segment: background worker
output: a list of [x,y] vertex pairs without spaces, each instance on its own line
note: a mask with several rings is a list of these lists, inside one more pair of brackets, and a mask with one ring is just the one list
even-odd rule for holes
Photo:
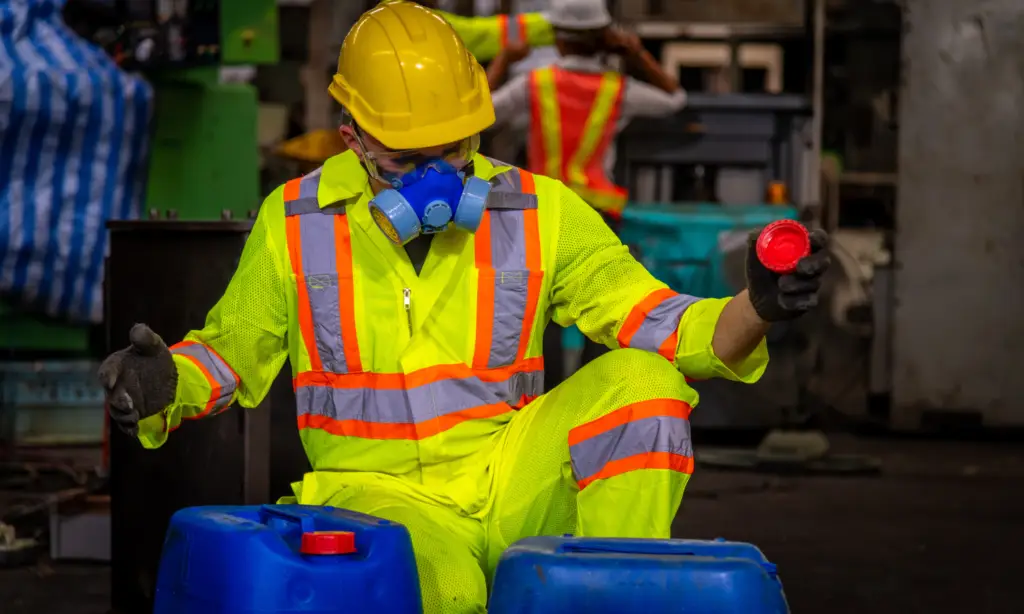
[[[527,157],[529,170],[561,180],[614,224],[626,203],[626,191],[611,180],[615,159],[615,137],[634,116],[670,116],[684,107],[686,96],[677,79],[664,71],[653,56],[643,48],[638,36],[612,27],[612,19],[603,0],[553,0],[548,19],[554,29],[555,44],[560,56],[554,65],[536,69],[513,79],[500,88],[510,65],[526,56],[528,50],[520,43],[509,45],[490,65],[488,75],[497,122],[524,126],[528,130]],[[619,54],[643,75],[647,83],[622,75],[609,67],[606,61],[609,54]]]
[[[144,324],[131,329],[131,346],[110,356],[99,369],[114,421],[148,448],[160,447],[181,421],[217,414],[234,404],[253,408],[263,399],[286,358],[293,367],[301,439],[314,470],[293,486],[297,503],[341,507],[400,522],[410,530],[426,613],[485,612],[489,579],[503,550],[525,536],[571,533],[586,536],[667,538],[693,466],[688,415],[698,398],[683,376],[756,382],[767,365],[763,335],[772,321],[794,318],[814,306],[826,259],[821,235],[795,275],[777,276],[750,255],[748,288],[733,299],[699,299],[669,290],[635,261],[594,211],[558,181],[493,161],[475,152],[480,133],[495,121],[485,74],[444,18],[414,3],[382,4],[364,14],[345,39],[330,92],[345,110],[341,133],[350,149],[328,160],[321,169],[276,189],[264,202],[225,294],[207,316],[206,325],[170,349]],[[544,395],[541,335],[550,317],[617,348]]]
[[[538,68],[516,77],[500,88],[510,65],[526,56],[528,49],[521,43],[509,45],[491,64],[487,72],[498,124],[509,124],[527,133],[527,166],[531,171],[559,179],[600,212],[610,226],[617,229],[622,211],[627,201],[627,192],[612,180],[616,151],[615,137],[634,116],[670,116],[684,107],[686,96],[677,79],[665,72],[654,57],[643,48],[637,36],[612,27],[612,18],[603,0],[553,0],[548,18],[555,30],[555,45],[560,57],[554,65]],[[607,66],[610,53],[620,55],[644,76],[648,83],[623,75]],[[585,364],[605,351],[606,347],[584,338],[581,363]],[[548,331],[546,346],[549,354],[561,355],[563,335],[559,329]],[[550,386],[559,383],[563,377],[560,365],[549,371],[546,377]]]

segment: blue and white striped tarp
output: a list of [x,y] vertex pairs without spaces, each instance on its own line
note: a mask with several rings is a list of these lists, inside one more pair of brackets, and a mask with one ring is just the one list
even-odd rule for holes
[[106,220],[137,218],[144,194],[149,125],[153,103],[152,89],[143,79],[122,72],[102,50],[82,40],[61,21],[62,0],[0,0],[0,295],[19,303],[35,307],[47,314],[76,321],[100,322],[102,314],[102,277],[107,246]]

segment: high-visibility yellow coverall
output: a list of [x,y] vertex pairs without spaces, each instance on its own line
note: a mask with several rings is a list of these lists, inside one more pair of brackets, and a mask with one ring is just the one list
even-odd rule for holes
[[[233,279],[203,327],[172,348],[179,377],[175,404],[140,423],[140,440],[148,447],[158,447],[182,420],[218,413],[233,403],[252,408],[262,400],[287,356],[291,360],[298,401],[298,425],[313,471],[293,486],[298,503],[344,507],[404,523],[412,533],[426,612],[484,612],[488,580],[502,551],[520,537],[548,534],[666,538],[693,466],[688,415],[699,399],[684,377],[757,381],[768,362],[764,343],[743,363],[728,368],[712,353],[712,332],[727,299],[699,299],[670,291],[634,260],[593,209],[559,182],[475,156],[475,173],[495,186],[481,225],[474,235],[457,229],[435,235],[419,277],[403,249],[386,238],[370,217],[368,178],[353,151],[329,159],[320,170],[277,189],[263,204]],[[616,349],[580,370],[552,391],[542,395],[542,335],[550,318],[564,326],[574,323],[589,337]]]

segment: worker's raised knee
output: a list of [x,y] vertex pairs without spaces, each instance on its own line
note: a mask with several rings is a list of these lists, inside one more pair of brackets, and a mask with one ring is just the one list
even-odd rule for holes
[[587,378],[594,381],[595,385],[607,387],[621,387],[633,390],[641,397],[652,398],[680,398],[688,395],[688,387],[683,376],[673,364],[658,354],[636,349],[619,349],[606,353],[584,366]]
[[653,373],[680,375],[673,364],[660,355],[644,350],[626,348],[610,351],[589,362],[586,368],[595,370],[599,374],[606,374],[613,377],[620,377],[626,372],[632,373],[638,371],[649,371]]

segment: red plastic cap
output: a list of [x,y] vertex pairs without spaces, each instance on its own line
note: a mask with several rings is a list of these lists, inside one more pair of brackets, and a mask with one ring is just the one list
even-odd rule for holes
[[770,224],[764,228],[757,240],[756,247],[757,257],[765,267],[777,273],[784,274],[791,273],[796,267],[799,260],[810,254],[810,242],[809,233],[803,225],[793,220],[780,220]]
[[316,555],[333,555],[356,553],[354,533],[342,531],[303,532],[300,550],[303,554]]

